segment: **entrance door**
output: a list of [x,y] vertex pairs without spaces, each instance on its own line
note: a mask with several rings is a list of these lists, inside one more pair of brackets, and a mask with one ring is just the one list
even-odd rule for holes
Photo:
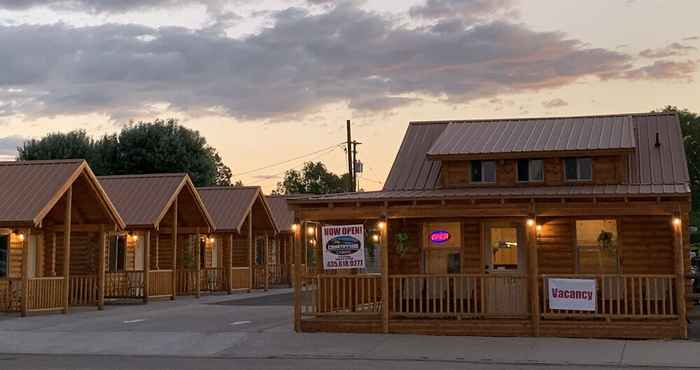
[[524,315],[528,314],[527,293],[527,280],[524,274],[526,262],[523,224],[516,222],[502,222],[489,222],[484,224],[484,242],[485,272],[490,275],[485,279],[486,307],[486,312],[507,315]]
[[9,243],[9,235],[0,235],[0,278],[4,278],[8,277],[9,273],[8,269]]
[[144,245],[145,241],[144,239],[144,235],[134,234],[135,235],[139,235],[135,241],[135,245],[134,252],[135,253],[134,260],[135,261],[134,266],[135,271],[144,271]]

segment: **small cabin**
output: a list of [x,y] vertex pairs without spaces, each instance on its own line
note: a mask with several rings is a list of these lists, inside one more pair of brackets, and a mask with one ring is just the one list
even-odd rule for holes
[[[688,218],[690,207],[689,175],[678,117],[670,113],[568,117],[420,122],[410,123],[382,191],[309,196],[289,199],[296,216],[295,262],[307,261],[307,267],[296,274],[295,328],[302,331],[390,332],[447,335],[604,337],[613,338],[685,338],[687,334],[687,294],[689,263]],[[325,241],[326,230],[335,230],[339,226],[360,226],[365,237],[356,236],[352,244]],[[362,244],[367,267],[359,269],[339,255]],[[372,270],[367,262],[375,257],[380,267]],[[325,264],[328,257],[341,267]]]
[[104,281],[106,242],[107,233],[121,230],[126,226],[85,160],[55,160],[50,161],[32,161],[0,162],[0,311],[19,312],[24,316],[29,313],[59,311],[67,313],[72,306],[96,306],[101,310],[104,303]]
[[198,248],[200,237],[209,233],[213,226],[211,219],[191,180],[186,173],[171,174],[122,175],[98,177],[100,182],[122,216],[126,225],[125,230],[110,235],[108,250],[105,257],[106,268],[105,293],[109,299],[142,299],[145,303],[150,298],[174,298],[179,294],[199,294],[200,282],[197,269],[199,254]]
[[214,225],[212,233],[203,239],[200,247],[202,256],[201,269],[206,276],[219,275],[225,276],[223,284],[210,284],[210,290],[231,292],[235,290],[269,289],[271,275],[270,264],[272,259],[269,253],[277,231],[271,212],[260,187],[210,187],[198,188],[199,193],[212,217]]

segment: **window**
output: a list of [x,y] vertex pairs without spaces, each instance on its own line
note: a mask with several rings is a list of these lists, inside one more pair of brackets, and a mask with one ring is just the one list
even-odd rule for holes
[[0,235],[0,278],[5,278],[8,276],[7,265],[8,257],[9,241],[9,237],[6,235]]
[[256,246],[255,253],[255,264],[260,266],[265,265],[265,250],[266,240],[263,238],[258,238],[257,240],[256,238],[255,248]]
[[496,183],[496,161],[476,160],[471,162],[471,182],[476,183]]
[[539,159],[519,159],[517,162],[517,176],[518,182],[540,182],[544,180],[544,164],[543,160]]
[[491,227],[489,233],[490,249],[492,253],[492,270],[518,270],[518,230],[514,227]]
[[108,272],[119,272],[124,271],[126,256],[126,235],[118,235],[110,240],[109,261]]
[[618,263],[617,240],[617,225],[616,220],[576,220],[576,243],[578,266],[578,273],[617,273],[619,269]]
[[581,157],[577,158],[567,158],[564,160],[565,168],[565,176],[567,181],[588,181],[592,180],[592,159],[589,157]]

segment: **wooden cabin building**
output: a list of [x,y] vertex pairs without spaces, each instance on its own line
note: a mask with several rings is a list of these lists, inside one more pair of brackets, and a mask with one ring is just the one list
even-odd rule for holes
[[111,235],[105,260],[107,265],[105,283],[106,297],[114,299],[142,299],[145,303],[150,298],[168,297],[174,299],[177,294],[196,293],[198,285],[194,270],[199,257],[197,243],[201,236],[209,233],[214,225],[188,174],[149,174],[98,177],[100,182],[127,224],[124,231]]
[[265,199],[269,206],[278,232],[269,244],[268,258],[268,265],[270,285],[275,286],[291,286],[292,276],[292,253],[293,237],[292,226],[294,223],[294,211],[288,206],[287,197],[281,196],[266,196]]
[[[311,196],[290,200],[297,218],[295,261],[300,262],[306,253],[318,256],[305,273],[299,269],[295,286],[295,329],[302,331],[380,332],[445,335],[687,338],[687,289],[689,268],[688,218],[690,205],[689,177],[679,121],[674,113],[656,113],[574,117],[463,121],[411,122],[382,191]],[[331,244],[322,246],[321,231],[327,225],[363,225],[368,246],[377,247],[381,267],[377,274],[364,270],[324,270],[319,261]]]
[[268,254],[270,243],[274,238],[277,231],[271,212],[260,187],[210,187],[198,188],[199,193],[212,217],[214,226],[212,234],[202,240],[200,249],[204,257],[201,262],[202,280],[206,282],[207,289],[211,291],[226,291],[230,293],[235,290],[268,289],[270,282],[269,277]]
[[0,311],[11,312],[19,311],[23,317],[29,313],[55,311],[68,312],[71,306],[96,306],[101,310],[104,302],[104,263],[106,233],[122,229],[125,225],[85,160],[57,160],[52,161],[32,161],[0,162]]

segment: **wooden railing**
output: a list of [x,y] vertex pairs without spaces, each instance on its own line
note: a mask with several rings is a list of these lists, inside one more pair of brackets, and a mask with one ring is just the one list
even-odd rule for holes
[[98,298],[98,284],[96,275],[71,275],[69,282],[69,291],[70,305],[75,306],[79,306],[96,305]]
[[266,280],[266,275],[265,266],[263,265],[255,265],[254,268],[254,283],[253,287],[256,289],[261,289],[265,288]]
[[503,274],[461,274],[427,275],[420,275],[392,275],[389,282],[391,295],[391,314],[395,317],[502,317],[506,316],[519,317],[529,316],[527,282],[527,277],[523,275]]
[[0,279],[0,312],[16,312],[20,310],[21,306],[21,295],[22,291],[21,287],[22,279],[10,278]]
[[200,290],[203,291],[213,292],[218,291],[223,291],[225,288],[224,282],[225,278],[225,272],[223,268],[205,268],[200,270]]
[[163,297],[172,295],[172,270],[153,270],[149,272],[149,293],[148,291],[150,297]]
[[47,311],[63,309],[64,307],[64,287],[65,281],[64,277],[44,277],[40,278],[32,278],[28,280],[27,289],[28,287],[27,295],[28,299],[27,304],[27,309],[30,311]]
[[196,291],[196,284],[198,277],[198,271],[193,269],[191,270],[176,270],[177,284],[177,295],[183,295],[194,294]]
[[283,264],[268,264],[269,279],[269,284],[274,285],[290,284],[289,265]]
[[[675,275],[540,275],[540,295],[541,311],[543,319],[588,318],[627,319],[670,319],[678,317],[677,305],[675,291]],[[548,293],[548,278],[596,279],[597,301],[597,311],[554,310],[549,308]]]
[[381,312],[383,302],[381,292],[381,276],[377,274],[365,274],[363,275],[326,275],[304,276],[302,280],[302,315],[307,316],[352,315],[376,315]]
[[126,271],[124,272],[111,272],[105,273],[105,298],[136,298],[143,297],[144,291],[144,271]]

